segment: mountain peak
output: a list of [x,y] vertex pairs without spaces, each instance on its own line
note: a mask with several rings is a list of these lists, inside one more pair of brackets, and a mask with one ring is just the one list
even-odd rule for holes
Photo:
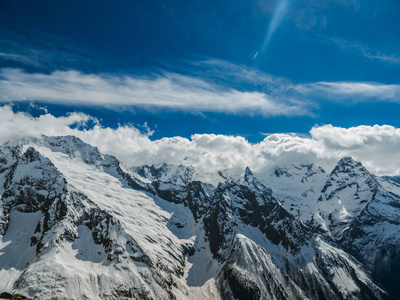
[[33,162],[31,161],[36,161],[40,159],[40,155],[33,147],[29,147],[26,151],[22,156],[22,160],[23,159],[28,163]]
[[253,174],[250,168],[247,166],[245,170],[245,174],[253,175]]
[[[244,178],[238,180],[237,183],[242,184],[249,187],[255,191],[259,192],[266,195],[272,195],[272,191],[271,189],[266,187],[262,182],[258,180],[256,176],[252,173],[251,169],[247,166],[245,170]],[[230,178],[225,182],[231,182],[235,185],[236,181],[231,178]]]
[[351,165],[358,164],[360,163],[356,161],[350,156],[346,156],[342,158],[341,158],[338,163],[338,164],[347,165]]
[[[360,188],[361,185],[368,184],[368,190],[376,188],[376,182],[373,177],[370,173],[360,162],[356,161],[350,156],[346,156],[339,160],[336,166],[332,171],[329,178],[327,183],[321,193],[325,193],[328,191],[333,192],[334,190],[333,186],[340,190],[347,186],[355,184]],[[337,182],[334,185],[333,182]]]
[[247,181],[252,177],[253,177],[253,174],[250,168],[247,166],[245,170],[244,178],[246,182]]
[[332,174],[343,173],[351,173],[356,171],[356,169],[357,169],[363,173],[368,172],[365,168],[360,162],[356,161],[351,157],[350,156],[346,156],[339,160],[335,168],[333,169]]
[[318,209],[322,222],[327,229],[336,240],[340,240],[345,232],[351,224],[375,196],[379,186],[376,180],[362,164],[348,156],[341,159],[331,173],[325,185],[321,191],[321,195],[317,200],[321,202]]

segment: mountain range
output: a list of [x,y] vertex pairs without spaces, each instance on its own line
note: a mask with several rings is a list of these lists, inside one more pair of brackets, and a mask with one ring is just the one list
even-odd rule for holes
[[17,292],[34,299],[329,299],[400,299],[400,184],[397,177],[381,177],[371,174],[362,164],[349,157],[342,158],[330,173],[315,164],[293,164],[277,167],[269,174],[254,174],[247,166],[239,178],[229,177],[229,170],[206,174],[190,166],[162,164],[127,168],[122,162],[73,136],[53,137],[42,136],[11,141],[0,147],[0,292]]

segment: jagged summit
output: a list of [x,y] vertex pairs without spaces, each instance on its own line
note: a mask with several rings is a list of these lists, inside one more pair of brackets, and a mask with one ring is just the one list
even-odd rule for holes
[[349,156],[341,158],[335,167],[332,172],[332,174],[339,173],[344,173],[355,172],[355,170],[357,170],[363,172],[368,172],[362,165],[359,161],[355,161],[352,157]]
[[245,170],[245,177],[248,176],[253,176],[253,174],[249,167],[247,166]]
[[345,156],[338,161],[338,165],[347,164],[351,165],[358,164],[358,162],[354,160],[351,156]]
[[[242,179],[237,180],[236,183],[247,186],[248,187],[253,190],[266,195],[272,195],[272,190],[269,188],[258,179],[252,172],[249,167],[246,167],[244,175]],[[235,182],[233,179],[229,180]]]
[[248,183],[252,183],[256,179],[253,173],[249,167],[247,166],[245,170],[245,172],[243,178],[244,182]]
[[244,177],[244,181],[248,183],[254,180],[254,176],[250,168],[247,166],[245,170]]
[[195,175],[195,170],[191,167],[181,165],[177,166],[169,164],[164,163],[160,163],[160,164],[148,166],[146,165],[140,167],[132,168],[132,171],[136,172],[141,176],[152,181],[170,182],[176,184],[186,184],[194,179]]
[[333,198],[335,192],[342,189],[347,186],[351,186],[356,185],[357,189],[363,191],[367,190],[372,191],[377,188],[377,182],[371,174],[361,163],[354,160],[350,157],[343,157],[337,164],[329,176],[327,182],[322,190],[322,194],[327,195],[326,200]]

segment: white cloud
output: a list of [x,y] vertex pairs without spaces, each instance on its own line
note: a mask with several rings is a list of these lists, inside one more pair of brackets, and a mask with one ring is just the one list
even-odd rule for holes
[[[344,101],[352,103],[366,101],[377,101],[400,102],[400,84],[394,84],[390,85],[370,82],[321,82],[294,84],[289,80],[282,78],[278,78],[244,66],[238,66],[218,61],[200,62],[198,74],[194,71],[191,75],[181,75],[174,73],[164,73],[163,75],[134,77],[130,76],[99,74],[86,74],[76,71],[57,71],[48,74],[40,73],[28,73],[18,69],[0,69],[0,103],[37,100],[43,102],[80,105],[103,106],[110,108],[117,108],[123,106],[138,106],[149,109],[161,109],[165,108],[193,112],[218,112],[232,114],[274,116],[313,116],[318,109],[319,104],[325,101]],[[202,67],[216,70],[215,75],[210,75],[209,71],[201,71]],[[230,88],[231,84],[238,88]],[[201,78],[208,78],[208,82]]]
[[374,100],[392,102],[400,102],[400,84],[394,84],[388,85],[384,84],[361,82],[316,82],[318,83],[307,84],[296,86],[296,89],[301,93],[314,96],[319,95],[328,99],[341,100],[344,98],[353,102],[360,102],[370,100]]
[[[82,129],[89,120],[97,121],[91,117],[83,114],[73,113],[66,117],[55,117],[50,114],[43,115],[37,118],[23,113],[14,113],[9,106],[2,106],[0,110],[0,143],[27,136],[52,135],[75,135],[88,143],[98,147],[102,152],[114,155],[129,166],[165,162],[175,164],[189,164],[208,171],[215,171],[231,168],[243,171],[247,165],[256,172],[263,172],[277,165],[308,163],[313,162],[323,166],[329,171],[333,168],[335,163],[344,156],[350,155],[355,159],[362,162],[370,171],[379,175],[400,175],[400,159],[398,149],[400,149],[400,129],[392,126],[361,126],[349,128],[342,128],[329,125],[311,128],[309,137],[300,136],[293,134],[271,134],[262,141],[255,144],[250,143],[242,137],[208,134],[195,134],[189,139],[181,137],[165,138],[152,141],[148,134],[141,133],[137,128],[130,126],[125,126],[114,129],[101,127],[100,123],[90,129]],[[75,128],[77,124],[81,125],[79,130]]]
[[325,126],[313,128],[310,132],[313,138],[323,145],[324,149],[324,153],[319,157],[329,159],[350,155],[355,159],[361,161],[368,169],[377,174],[386,175],[400,175],[400,157],[398,149],[400,149],[400,129],[389,125],[377,126],[362,126],[347,128],[334,127],[330,124]]
[[175,109],[194,111],[207,111],[233,113],[258,114],[269,116],[283,115],[288,116],[310,114],[306,102],[297,101],[283,97],[279,98],[268,94],[256,91],[240,91],[214,85],[198,78],[180,75],[173,73],[167,73],[162,76],[150,77],[137,77],[85,74],[75,71],[57,71],[50,74],[28,73],[18,69],[3,69],[0,73],[0,99],[3,103],[11,101],[36,100],[58,103],[112,106],[122,106],[163,107]]
[[68,126],[73,125],[83,125],[90,120],[95,120],[90,116],[78,113],[73,113],[65,117],[59,117],[57,118],[50,114],[41,115],[40,117],[34,118],[28,114],[20,112],[15,114],[9,106],[0,107],[0,142],[1,144],[14,139],[18,139],[29,136],[37,136],[41,134],[52,135],[62,135],[73,134],[75,131]]

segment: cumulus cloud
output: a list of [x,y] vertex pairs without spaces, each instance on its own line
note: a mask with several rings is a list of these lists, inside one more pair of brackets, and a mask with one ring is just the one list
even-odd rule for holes
[[195,134],[189,139],[181,137],[164,138],[157,140],[151,140],[151,133],[144,133],[132,126],[122,126],[115,129],[104,127],[97,123],[93,128],[85,128],[85,123],[98,121],[88,115],[73,113],[65,117],[55,117],[50,114],[46,114],[36,118],[24,113],[14,113],[9,106],[2,106],[0,110],[0,144],[11,140],[28,136],[53,135],[75,135],[88,143],[98,147],[102,152],[114,155],[129,166],[167,162],[167,163],[192,165],[206,171],[215,171],[229,169],[234,169],[241,173],[247,165],[256,173],[262,174],[277,166],[282,166],[312,162],[322,166],[330,171],[340,158],[349,155],[361,162],[372,172],[379,175],[400,175],[400,161],[398,151],[400,147],[400,129],[392,126],[361,126],[349,128],[342,128],[328,125],[311,128],[309,136],[301,136],[293,134],[269,134],[262,142],[251,144],[244,137],[208,134]]
[[347,128],[334,127],[330,125],[319,127],[315,127],[310,131],[312,138],[320,142],[326,150],[320,157],[332,160],[332,159],[346,155],[350,155],[357,160],[361,161],[368,169],[377,174],[384,175],[400,175],[400,158],[398,150],[400,146],[400,129],[389,125],[377,126],[362,126]]
[[57,71],[49,74],[35,73],[27,73],[19,69],[3,69],[0,73],[0,101],[5,102],[27,100],[36,100],[59,103],[70,103],[91,105],[116,106],[166,107],[172,109],[234,113],[262,114],[268,116],[284,115],[289,116],[310,114],[306,102],[297,101],[286,97],[279,98],[266,93],[255,91],[240,91],[215,85],[198,78],[171,73],[150,77],[135,77],[111,75],[86,74],[76,71]]
[[13,112],[10,106],[0,107],[0,143],[2,144],[11,140],[24,138],[25,137],[36,137],[42,134],[51,136],[54,135],[63,135],[72,134],[76,131],[70,128],[70,126],[80,127],[87,123],[89,120],[96,121],[95,119],[87,115],[78,113],[73,113],[65,117],[55,117],[50,114],[41,115],[40,117],[34,118],[28,114],[20,112],[16,113]]

